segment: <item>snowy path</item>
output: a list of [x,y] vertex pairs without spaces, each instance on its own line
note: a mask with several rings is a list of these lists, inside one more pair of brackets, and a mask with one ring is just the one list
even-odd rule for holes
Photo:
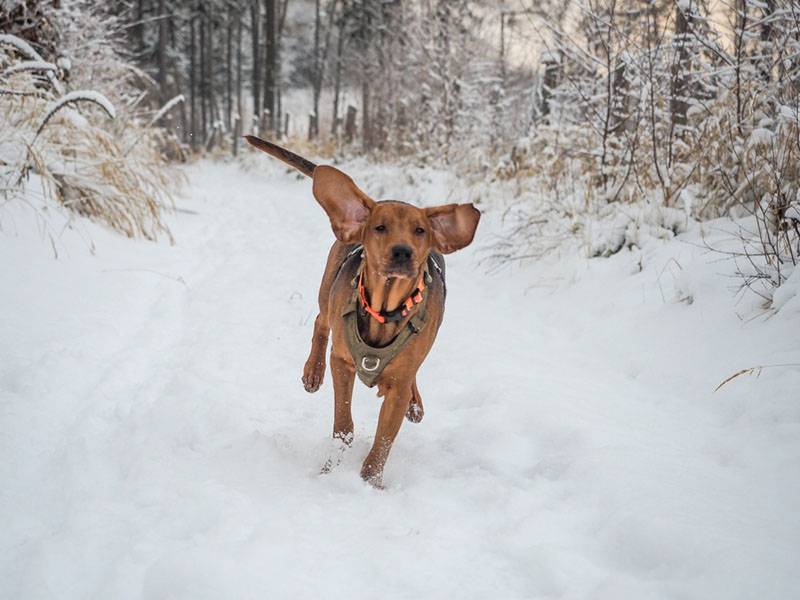
[[[0,598],[609,598],[791,598],[800,590],[800,403],[798,370],[765,371],[760,380],[740,380],[712,397],[713,386],[736,369],[754,364],[800,362],[797,303],[770,321],[743,327],[717,285],[681,274],[674,285],[695,293],[694,305],[664,301],[663,251],[641,253],[647,269],[633,276],[634,258],[567,264],[489,277],[477,268],[474,249],[449,257],[446,322],[419,378],[427,415],[419,426],[405,422],[386,468],[386,491],[375,491],[358,478],[359,465],[370,445],[380,401],[359,385],[353,399],[357,441],[333,474],[319,476],[332,420],[330,380],[316,395],[305,394],[299,381],[316,311],[315,294],[332,234],[305,181],[206,164],[190,169],[191,186],[173,223],[178,245],[133,243],[88,225],[98,256],[68,234],[54,262],[23,211],[6,213],[0,238],[0,532]],[[477,245],[496,227],[491,214],[482,223]],[[551,292],[531,284],[574,277]]]

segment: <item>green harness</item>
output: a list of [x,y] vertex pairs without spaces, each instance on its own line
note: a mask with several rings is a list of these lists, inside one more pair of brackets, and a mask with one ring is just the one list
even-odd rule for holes
[[[358,329],[359,297],[357,287],[358,274],[353,281],[354,292],[345,307],[342,314],[345,326],[345,338],[356,368],[356,373],[363,383],[369,387],[373,387],[384,370],[410,340],[425,327],[427,320],[427,301],[430,293],[424,293],[422,301],[415,306],[415,310],[406,324],[394,340],[384,347],[373,347],[363,341]],[[426,282],[431,282],[429,268],[433,259],[429,257],[424,276]],[[438,267],[435,262],[433,267]]]

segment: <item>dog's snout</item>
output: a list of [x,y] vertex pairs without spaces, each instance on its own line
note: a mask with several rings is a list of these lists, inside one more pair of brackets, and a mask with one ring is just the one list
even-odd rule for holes
[[411,259],[412,255],[412,250],[409,246],[403,245],[396,245],[392,247],[391,253],[393,261],[400,262],[407,261]]

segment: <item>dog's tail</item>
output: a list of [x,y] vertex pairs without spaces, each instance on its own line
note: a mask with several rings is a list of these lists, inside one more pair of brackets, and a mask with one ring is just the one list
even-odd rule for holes
[[277,145],[254,136],[250,135],[243,136],[249,144],[258,149],[290,165],[308,177],[313,177],[313,173],[316,166],[314,163]]

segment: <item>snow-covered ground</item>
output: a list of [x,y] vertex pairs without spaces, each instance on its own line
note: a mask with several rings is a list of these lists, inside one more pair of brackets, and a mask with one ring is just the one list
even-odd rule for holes
[[[492,211],[485,215],[474,247],[449,257],[447,317],[418,381],[427,411],[421,424],[404,423],[387,465],[383,492],[362,483],[357,473],[374,431],[380,401],[359,383],[354,398],[356,441],[334,473],[320,475],[332,422],[330,379],[316,395],[307,395],[299,382],[316,312],[316,292],[332,233],[305,180],[296,179],[261,157],[262,170],[203,163],[188,170],[190,183],[171,222],[177,245],[130,241],[86,222],[62,231],[57,210],[49,209],[51,242],[34,213],[23,204],[0,207],[0,598],[194,599],[217,598],[425,598],[790,599],[800,591],[800,367],[775,367],[733,380],[714,394],[715,386],[738,369],[758,365],[800,363],[800,293],[797,273],[776,314],[761,314],[732,294],[731,266],[698,248],[698,226],[677,240],[590,261],[569,256],[486,275],[475,254],[501,228]],[[354,172],[374,195],[434,203],[450,201],[444,176],[393,189],[404,177]]]

